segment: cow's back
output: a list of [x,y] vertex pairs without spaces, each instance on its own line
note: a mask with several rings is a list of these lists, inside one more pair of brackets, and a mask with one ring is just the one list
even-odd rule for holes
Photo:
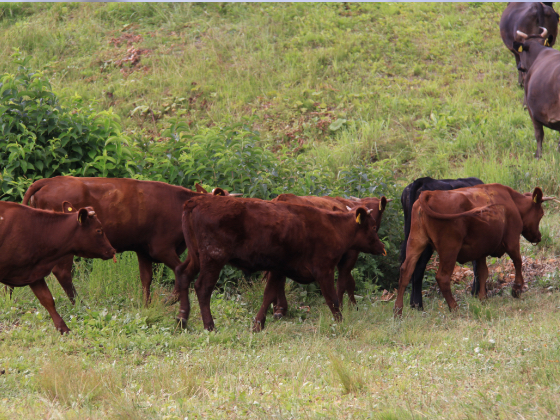
[[94,208],[109,240],[119,252],[128,250],[148,252],[149,243],[158,238],[173,235],[178,243],[182,242],[181,227],[181,216],[183,203],[188,199],[198,194],[186,189],[160,182],[135,180],[122,178],[92,178],[56,177],[40,181],[44,183],[32,196],[30,202],[36,208],[61,211],[62,201],[70,201],[76,208],[90,206]]

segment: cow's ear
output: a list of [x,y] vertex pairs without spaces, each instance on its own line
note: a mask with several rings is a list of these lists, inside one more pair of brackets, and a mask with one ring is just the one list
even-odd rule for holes
[[227,195],[225,191],[221,188],[217,187],[212,192],[213,195],[216,196],[225,196]]
[[65,200],[62,204],[62,212],[65,213],[73,213],[77,211],[77,210],[70,202],[66,201]]
[[198,183],[195,184],[196,190],[197,192],[206,194],[208,193],[207,190],[206,190]]
[[519,53],[523,52],[524,51],[528,51],[528,47],[524,45],[524,44],[517,41],[514,41],[513,44],[513,49]]
[[355,209],[356,223],[360,224],[364,223],[364,221],[368,215],[369,214],[367,210],[363,207],[359,207]]
[[88,214],[88,210],[85,208],[81,208],[78,212],[77,220],[80,225],[82,225],[87,222]]
[[541,204],[543,200],[543,194],[542,190],[538,187],[536,187],[533,192],[532,197],[533,202],[537,204]]
[[389,202],[385,196],[382,196],[379,203],[379,211],[383,213],[386,207],[388,202]]

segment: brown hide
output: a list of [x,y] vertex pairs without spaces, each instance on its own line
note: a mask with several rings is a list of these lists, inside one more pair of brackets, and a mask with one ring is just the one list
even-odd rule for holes
[[451,310],[458,306],[453,298],[450,287],[450,277],[457,262],[477,261],[480,284],[479,298],[484,299],[486,295],[485,283],[488,273],[486,262],[486,256],[500,257],[506,252],[513,261],[516,271],[515,284],[512,291],[513,297],[519,297],[523,287],[523,279],[521,270],[520,235],[524,236],[528,241],[538,243],[541,239],[539,224],[544,214],[541,203],[549,198],[543,199],[541,188],[535,188],[534,194],[521,194],[506,186],[498,184],[487,184],[448,191],[424,191],[413,207],[411,229],[406,250],[406,259],[401,267],[398,294],[395,306],[395,314],[402,314],[404,292],[419,258],[426,246],[431,245],[439,254],[440,263],[436,278],[441,291]]
[[[30,286],[40,301],[50,314],[57,329],[62,333],[70,331],[54,308],[54,301],[44,280],[60,258],[70,255],[76,255],[87,258],[95,258],[110,259],[115,253],[115,249],[111,246],[95,213],[91,207],[85,208],[69,213],[60,213],[35,209],[15,203],[0,202],[0,282],[12,287]],[[57,207],[62,208],[62,201]],[[73,206],[67,203],[67,208]]]
[[[347,212],[349,207],[352,209],[361,206],[363,206],[371,210],[371,215],[374,219],[376,223],[377,231],[379,231],[383,213],[387,204],[387,200],[384,196],[380,199],[376,198],[367,198],[351,200],[340,197],[297,196],[293,194],[282,194],[271,201],[276,202],[285,202],[293,204],[308,205],[327,210]],[[342,308],[343,296],[347,291],[350,303],[356,304],[354,292],[355,290],[355,281],[351,273],[358,259],[359,252],[351,250],[343,255],[337,266],[338,271],[337,288],[337,297],[340,305]],[[287,314],[287,300],[285,296],[283,288],[274,306],[274,315],[277,319]]]
[[[552,7],[536,2],[511,2],[507,6],[502,14],[499,27],[501,36],[505,45],[512,53],[516,61],[516,65],[519,66],[520,57],[519,53],[513,44],[516,38],[516,34],[518,30],[528,35],[541,33],[541,27],[547,28],[548,34],[546,40],[551,47],[555,44],[558,32],[558,15]],[[522,85],[523,81],[522,72],[518,72],[518,83]]]
[[205,328],[212,331],[214,325],[210,310],[210,296],[224,265],[229,264],[247,272],[264,271],[272,272],[265,290],[263,304],[256,318],[254,328],[259,331],[264,325],[267,310],[278,294],[278,289],[284,286],[282,279],[287,276],[299,283],[307,284],[316,281],[319,285],[328,305],[335,317],[340,317],[339,305],[334,288],[334,270],[341,257],[350,249],[375,254],[382,254],[385,250],[377,235],[375,221],[363,206],[351,212],[330,212],[313,207],[277,202],[271,202],[255,199],[222,197],[210,199],[204,196],[191,199],[185,205],[183,216],[183,230],[188,250],[188,259],[175,270],[180,291],[181,309],[179,319],[186,324],[190,310],[188,291],[191,282],[200,271],[195,287]]
[[[60,203],[66,199],[78,207],[89,206],[94,208],[109,240],[118,252],[133,251],[137,253],[145,302],[149,302],[152,277],[152,262],[163,263],[173,270],[180,262],[179,256],[186,248],[181,228],[181,217],[184,201],[201,194],[185,188],[160,182],[113,178],[79,178],[67,176],[61,176],[37,181],[26,192],[23,202],[37,208],[61,211]],[[72,284],[71,270],[73,258],[69,256],[58,264],[53,272],[73,303],[75,291]],[[216,194],[228,194],[223,189],[216,189]]]

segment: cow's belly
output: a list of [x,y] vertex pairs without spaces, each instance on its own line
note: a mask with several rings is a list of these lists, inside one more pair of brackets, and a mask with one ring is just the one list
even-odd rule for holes
[[0,278],[0,282],[12,287],[21,287],[26,286],[49,275],[54,266],[54,262],[49,264],[40,264],[33,267],[0,267],[2,274]]
[[500,239],[498,240],[487,240],[486,243],[481,241],[477,243],[471,244],[464,244],[459,253],[457,257],[457,261],[461,264],[476,260],[480,258],[489,256],[496,257],[500,257],[505,254],[505,249],[502,244]]

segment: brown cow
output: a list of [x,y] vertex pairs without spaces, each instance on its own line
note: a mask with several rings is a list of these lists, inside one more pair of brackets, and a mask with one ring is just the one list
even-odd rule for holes
[[528,34],[540,33],[539,28],[543,27],[547,29],[548,34],[542,42],[552,47],[555,43],[557,38],[559,17],[551,6],[537,2],[511,2],[505,8],[500,21],[500,33],[505,46],[511,51],[515,58],[518,71],[518,83],[523,86],[523,71],[519,69],[520,58],[520,54],[517,48],[513,45],[518,31]]
[[268,307],[275,300],[284,284],[282,280],[286,276],[300,283],[306,284],[317,281],[328,305],[336,319],[341,316],[334,286],[334,269],[344,254],[350,249],[375,254],[383,254],[384,248],[377,235],[375,221],[368,210],[360,206],[352,212],[334,212],[321,210],[314,207],[244,198],[234,199],[227,197],[212,198],[201,196],[192,199],[185,203],[183,217],[183,230],[188,250],[188,259],[175,269],[176,282],[179,286],[181,306],[178,320],[186,326],[190,311],[188,291],[191,282],[200,271],[195,286],[205,329],[213,330],[214,324],[210,310],[210,298],[223,266],[229,264],[248,272],[271,271],[265,290],[263,303],[254,323],[254,330],[258,331],[264,327]]
[[108,259],[113,257],[116,251],[110,244],[94,211],[91,207],[82,208],[77,212],[72,204],[67,202],[61,203],[64,213],[34,209],[20,204],[8,202],[0,202],[0,282],[10,287],[21,287],[29,285],[36,296],[49,313],[57,329],[63,334],[70,331],[56,310],[54,300],[44,279],[52,270],[55,265],[62,257],[76,255],[86,258],[97,258]]
[[[514,45],[522,56],[519,65],[520,71],[526,72],[524,89],[526,106],[533,123],[535,136],[537,144],[536,158],[540,158],[542,154],[542,144],[544,137],[543,126],[560,132],[560,85],[558,81],[560,77],[560,51],[542,45],[543,39],[547,37],[545,28],[540,35],[529,35],[519,32],[518,39],[523,42],[514,41]],[[560,140],[557,148],[560,150]]]
[[[276,202],[285,202],[293,204],[309,205],[326,210],[347,212],[359,206],[364,206],[368,209],[372,210],[371,214],[376,222],[376,228],[379,232],[382,216],[387,204],[390,200],[383,196],[380,199],[376,198],[365,198],[361,199],[355,198],[351,200],[340,197],[297,196],[293,194],[282,194],[271,201]],[[355,290],[355,281],[351,273],[357,261],[359,254],[357,251],[349,250],[341,259],[337,265],[338,270],[337,289],[337,297],[342,308],[343,297],[345,290],[348,294],[349,300],[351,304],[356,304],[354,292]],[[279,296],[273,308],[274,317],[278,319],[286,315],[287,311],[287,301],[283,287],[282,292]]]
[[458,306],[451,293],[450,277],[457,262],[477,261],[480,285],[479,298],[483,300],[486,296],[486,281],[488,274],[486,256],[501,257],[505,252],[509,255],[515,266],[515,281],[512,292],[513,297],[519,297],[523,287],[522,264],[520,249],[520,235],[524,236],[529,242],[538,243],[541,239],[539,224],[544,214],[541,203],[552,198],[544,198],[541,189],[537,187],[532,194],[521,194],[506,186],[498,184],[487,184],[447,191],[424,191],[413,206],[411,229],[406,250],[406,259],[401,267],[397,300],[395,304],[395,315],[402,314],[404,292],[421,254],[427,246],[432,246],[439,254],[440,263],[436,278],[439,287],[450,309],[454,309]]
[[[152,278],[152,263],[163,263],[173,270],[181,262],[179,257],[186,248],[181,227],[181,217],[183,205],[186,200],[201,194],[182,187],[159,182],[114,178],[79,178],[68,176],[60,176],[52,178],[39,180],[32,184],[25,194],[22,204],[42,209],[59,210],[61,201],[67,200],[79,207],[91,206],[95,209],[109,240],[118,252],[133,251],[137,253],[145,303],[149,303]],[[68,255],[54,267],[53,272],[73,304],[75,297],[71,271],[74,257]],[[228,195],[227,191],[218,188],[213,191],[213,195]],[[173,295],[178,299],[177,286]],[[202,187],[197,186],[197,190],[205,191]]]

